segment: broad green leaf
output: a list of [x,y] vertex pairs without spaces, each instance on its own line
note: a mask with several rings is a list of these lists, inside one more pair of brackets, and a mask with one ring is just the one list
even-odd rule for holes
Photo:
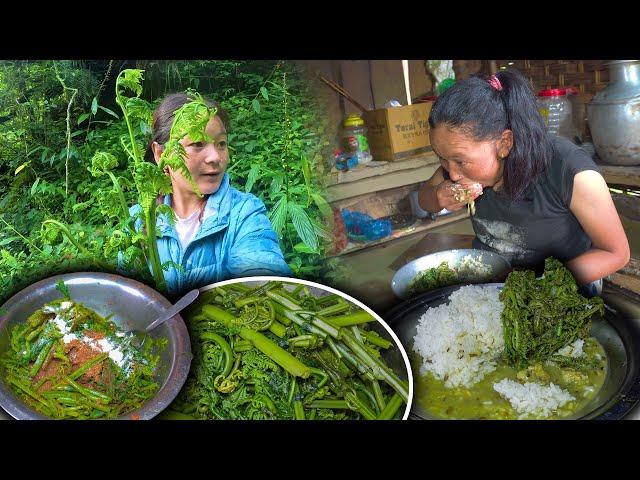
[[316,235],[320,238],[330,241],[334,240],[334,236],[331,231],[333,228],[333,219],[331,219],[331,222],[326,225],[320,225],[317,221],[313,220],[313,224]]
[[299,252],[300,253],[306,253],[311,254],[318,253],[314,250],[313,250],[304,243],[303,244],[302,242],[297,244],[293,247],[295,251]]
[[17,174],[19,173],[30,164],[30,161],[28,161],[19,166],[15,171],[15,175],[19,175]]
[[16,258],[8,251],[3,249],[0,253],[2,256],[2,261],[6,264],[13,269],[16,269],[20,268],[20,265]]
[[119,119],[119,117],[116,113],[109,109],[102,106],[97,107],[99,108],[117,119]]
[[257,99],[253,99],[252,102],[252,106],[254,110],[256,113],[260,113],[261,106],[259,101]]
[[38,146],[27,153],[26,157],[28,158],[32,154],[42,149],[46,149],[46,147],[40,146]]
[[245,151],[249,153],[251,153],[253,150],[256,144],[257,143],[253,140],[250,140],[245,146]]
[[1,241],[0,242],[0,246],[4,246],[9,244],[16,240],[19,240],[20,237],[16,236],[12,236],[14,237],[9,237],[4,239]]
[[320,193],[312,192],[311,197],[325,219],[333,219],[333,211],[331,207],[325,199],[324,199]]
[[263,98],[267,101],[268,101],[268,92],[266,88],[264,86],[260,88],[260,92],[261,92]]
[[90,113],[84,113],[79,116],[77,121],[77,125],[79,125],[85,121],[90,115]]
[[250,192],[254,184],[258,177],[258,175],[260,171],[260,165],[258,164],[252,164],[251,168],[247,177],[247,181],[245,185],[245,191],[246,193]]
[[309,165],[307,160],[306,157],[302,156],[301,159],[302,171],[305,183],[305,185],[307,189],[307,193],[310,197],[311,193],[311,174]]
[[276,203],[273,208],[269,215],[270,220],[273,228],[277,235],[280,237],[285,224],[288,209],[287,208],[287,199],[284,194]]
[[278,193],[280,190],[282,186],[284,179],[283,175],[281,174],[277,174],[277,175],[273,177],[272,182],[270,188],[270,195],[272,196]]
[[40,177],[38,177],[32,186],[30,192],[32,196],[35,194],[37,188],[40,181]]
[[97,97],[94,97],[92,101],[91,108],[91,113],[95,116],[97,112],[98,108],[98,104]]
[[291,217],[293,225],[301,240],[310,248],[317,251],[318,245],[318,240],[311,220],[302,206],[295,203],[290,203],[288,206],[288,212]]

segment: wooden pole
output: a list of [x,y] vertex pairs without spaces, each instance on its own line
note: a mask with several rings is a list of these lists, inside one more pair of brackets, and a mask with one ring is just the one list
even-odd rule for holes
[[410,92],[409,75],[409,71],[408,60],[402,60],[403,72],[406,93],[407,99],[407,105],[412,105]]

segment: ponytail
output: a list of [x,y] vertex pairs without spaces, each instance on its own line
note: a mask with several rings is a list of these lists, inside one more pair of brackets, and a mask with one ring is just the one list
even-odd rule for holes
[[514,70],[504,70],[486,79],[480,76],[474,76],[454,85],[439,96],[431,110],[429,121],[431,129],[441,124],[458,129],[478,141],[494,140],[499,139],[504,130],[511,130],[513,134],[513,144],[508,156],[504,158],[503,179],[503,191],[514,200],[521,198],[527,188],[546,168],[552,156],[552,148],[550,138],[546,131],[544,122],[538,110],[536,99],[525,77]]

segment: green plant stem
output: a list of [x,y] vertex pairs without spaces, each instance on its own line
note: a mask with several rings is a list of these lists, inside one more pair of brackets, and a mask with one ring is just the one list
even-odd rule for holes
[[[318,311],[318,315],[325,317],[327,317],[341,313],[349,310],[349,306],[346,302],[342,302],[331,306]],[[330,318],[326,320],[331,320]]]
[[[249,341],[259,350],[273,360],[284,369],[292,375],[304,378],[308,378],[311,374],[311,369],[289,353],[270,340],[261,333],[246,327],[239,327],[239,333],[242,338]],[[215,306],[209,305],[205,305],[202,310],[204,315],[211,320],[220,323],[228,328],[237,327],[234,323],[235,317],[225,310]]]
[[386,403],[384,399],[384,395],[382,391],[379,383],[376,379],[371,382],[372,388],[378,409],[382,411],[386,408]]
[[44,254],[44,252],[27,238],[25,237],[10,224],[0,215],[0,221],[1,221],[16,234],[28,245],[33,248],[37,250],[42,254]]
[[393,418],[400,407],[403,403],[402,399],[398,393],[394,393],[394,394],[389,401],[386,406],[381,412],[377,418],[380,420],[389,420]]
[[305,420],[305,416],[304,409],[302,402],[298,400],[297,400],[293,402],[293,406],[294,410],[295,420]]
[[374,412],[353,392],[349,392],[345,394],[345,399],[349,406],[349,408],[361,414],[365,419],[369,420],[373,420],[377,418]]
[[34,364],[30,370],[29,373],[32,378],[35,377],[44,364],[46,359],[48,356],[55,342],[54,340],[49,340],[47,344],[41,349],[38,355]]
[[270,298],[285,308],[279,310],[287,317],[287,318],[301,326],[305,323],[311,323],[311,325],[323,332],[322,338],[325,338],[327,334],[336,339],[340,337],[340,333],[339,330],[322,319],[317,317],[313,318],[308,322],[300,317],[295,311],[299,311],[303,309],[296,303],[277,292],[272,291],[268,291],[267,294]]
[[346,401],[344,400],[316,400],[307,405],[308,409],[314,408],[337,409],[350,409]]
[[[116,92],[116,101],[121,108],[123,112],[129,135],[133,152],[133,159],[136,166],[143,161],[139,151],[137,144],[135,140],[135,136],[128,115],[125,103],[120,99],[122,98],[119,94],[119,92]],[[124,70],[117,76],[119,77],[123,74]]]
[[152,272],[157,288],[162,291],[166,291],[166,284],[163,273],[158,251],[156,235],[156,206],[155,202],[152,202],[151,206],[145,213],[145,222],[146,228],[147,246],[149,250],[149,259],[151,264]]
[[68,104],[67,107],[66,123],[67,127],[66,134],[67,132],[67,146],[66,150],[65,173],[65,195],[69,196],[68,195],[69,162],[70,154],[71,133],[70,126],[70,122],[71,106],[75,97],[78,92],[78,89],[67,87],[65,83],[59,74],[55,62],[53,62],[54,69],[56,77],[62,85],[64,91],[69,90],[73,92]]
[[286,327],[277,321],[275,321],[270,325],[269,330],[271,332],[280,338],[284,338],[286,334]]
[[360,330],[360,334],[364,336],[367,341],[372,344],[380,347],[386,349],[390,348],[393,344],[390,342],[369,331],[364,330]]
[[352,326],[360,324],[372,322],[377,320],[367,312],[363,310],[355,313],[327,318],[326,321],[338,328],[343,327]]
[[221,336],[215,333],[211,332],[201,332],[200,335],[200,339],[206,341],[213,341],[219,345],[222,349],[224,354],[225,360],[225,365],[222,374],[225,377],[227,377],[231,371],[233,364],[234,355],[232,350],[228,342]]
[[88,361],[68,375],[70,379],[74,380],[86,373],[90,368],[106,359],[109,355],[107,351],[101,354]]
[[408,387],[405,382],[401,381],[394,372],[387,367],[379,360],[371,356],[364,346],[359,342],[355,338],[349,331],[343,331],[342,340],[354,353],[358,358],[370,368],[377,379],[386,381],[395,391],[399,393],[405,402],[408,400]]
[[123,213],[126,217],[128,214],[128,209],[125,197],[117,179],[113,173],[109,171],[106,172],[111,179],[115,189],[117,191],[121,207],[123,209]]

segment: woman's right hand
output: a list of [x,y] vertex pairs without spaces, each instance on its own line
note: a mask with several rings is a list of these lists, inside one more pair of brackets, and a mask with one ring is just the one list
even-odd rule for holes
[[454,183],[449,180],[445,180],[436,186],[436,194],[439,205],[449,211],[456,211],[461,209],[482,194],[482,186],[478,183]]

